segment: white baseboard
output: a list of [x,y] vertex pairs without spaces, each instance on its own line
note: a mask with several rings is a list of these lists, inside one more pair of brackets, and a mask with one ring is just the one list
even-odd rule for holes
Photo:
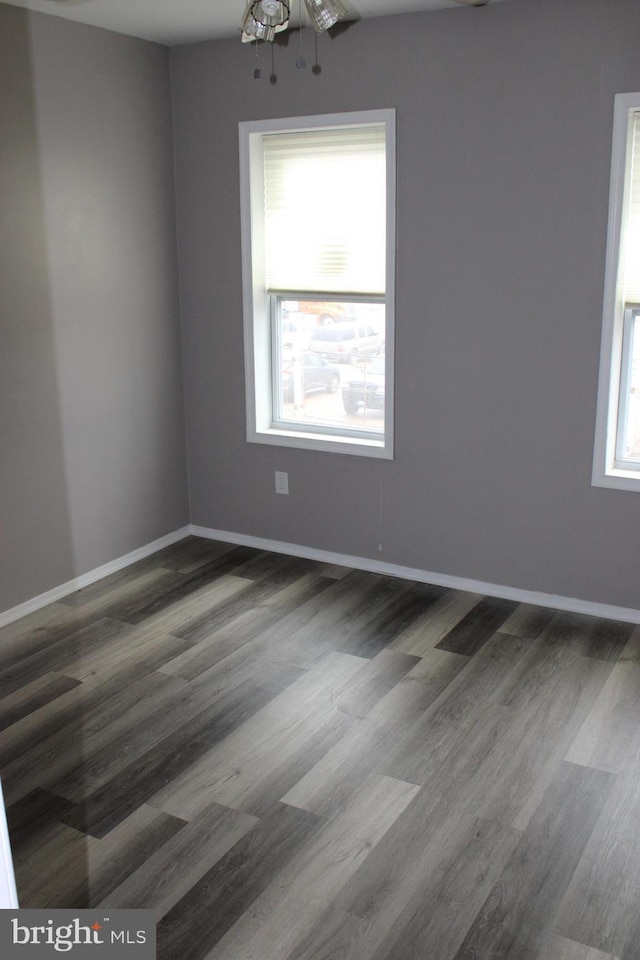
[[153,554],[166,547],[190,535],[191,528],[186,526],[125,555],[58,586],[0,614],[0,628],[40,609],[49,604],[57,601],[74,592]]
[[602,618],[640,624],[640,610],[599,603],[585,600],[506,586],[422,570],[371,559],[340,554],[304,546],[192,525],[188,530],[192,535],[319,561],[416,581],[458,590],[485,595]]
[[0,628],[132,564],[190,535],[289,555],[435,585],[458,590],[608,619],[640,624],[640,610],[599,603],[570,597],[527,590],[413,568],[372,559],[336,553],[311,547],[194,525],[189,525],[48,591],[0,614]]

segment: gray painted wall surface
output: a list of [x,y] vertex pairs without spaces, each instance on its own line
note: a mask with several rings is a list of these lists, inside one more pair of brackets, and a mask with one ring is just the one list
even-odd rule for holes
[[[253,51],[231,40],[174,48],[171,53],[178,196],[178,227],[192,523],[517,587],[638,608],[640,597],[637,557],[640,498],[633,493],[593,488],[590,484],[600,335],[613,101],[616,92],[640,88],[640,6],[636,0],[513,0],[478,10],[458,8],[416,17],[389,17],[361,23],[319,43],[321,76],[296,73],[297,41],[276,50],[277,85],[269,85],[270,59],[263,59],[263,81],[253,81]],[[239,120],[396,106],[398,131],[398,203],[396,459],[392,462],[250,445],[245,443],[237,126]],[[273,470],[289,471],[290,497],[274,496]],[[307,30],[307,61],[312,61],[312,38]]]
[[174,531],[188,521],[180,351],[168,51],[160,46],[0,5],[0,612]]
[[[296,42],[276,51],[277,86],[269,85],[270,60],[263,57],[263,81],[253,81],[253,51],[232,40],[176,48],[171,52],[179,214],[182,332],[192,523],[513,586],[639,608],[640,594],[636,564],[640,499],[632,493],[590,487],[604,261],[613,94],[640,88],[640,11],[636,0],[510,0],[509,4],[363,22],[319,42],[321,76],[295,72]],[[158,46],[0,5],[0,612],[145,544],[188,521],[182,402],[167,51]],[[238,120],[396,106],[398,125],[398,211],[396,460],[390,462],[248,445],[245,441],[241,299],[237,126]],[[289,471],[290,497],[273,494],[273,470]]]

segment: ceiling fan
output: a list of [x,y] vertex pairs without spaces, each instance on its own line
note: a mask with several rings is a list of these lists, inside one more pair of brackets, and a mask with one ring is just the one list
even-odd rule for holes
[[[292,0],[248,0],[240,25],[243,43],[259,40],[273,42],[276,34],[288,28]],[[316,33],[320,33],[336,24],[340,20],[348,18],[348,9],[341,0],[303,0],[307,14]],[[449,0],[471,6],[482,6],[487,4],[490,0]]]

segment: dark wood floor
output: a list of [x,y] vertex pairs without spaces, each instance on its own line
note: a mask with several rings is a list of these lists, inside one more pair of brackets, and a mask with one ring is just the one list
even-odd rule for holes
[[21,907],[146,907],[158,911],[158,957],[165,960],[640,960],[640,630],[631,626],[191,538],[0,631],[0,761]]

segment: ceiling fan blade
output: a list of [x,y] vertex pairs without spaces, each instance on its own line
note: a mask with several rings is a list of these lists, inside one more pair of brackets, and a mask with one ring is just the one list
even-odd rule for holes
[[467,5],[477,6],[486,5],[490,0],[451,0],[451,2],[463,3]]

